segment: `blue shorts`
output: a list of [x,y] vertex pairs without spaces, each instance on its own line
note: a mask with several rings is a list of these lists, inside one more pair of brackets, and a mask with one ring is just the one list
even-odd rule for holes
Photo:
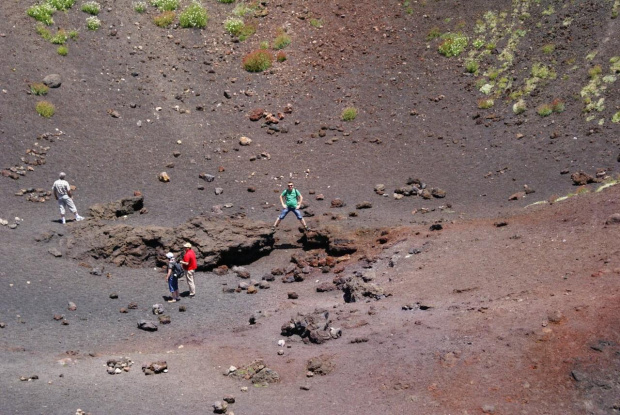
[[284,219],[286,215],[290,212],[293,212],[296,216],[298,220],[302,220],[302,216],[301,212],[297,209],[293,207],[286,207],[288,208],[284,208],[280,214],[279,217],[280,220]]
[[169,289],[171,293],[177,291],[178,291],[178,278],[172,275],[168,278],[168,281]]

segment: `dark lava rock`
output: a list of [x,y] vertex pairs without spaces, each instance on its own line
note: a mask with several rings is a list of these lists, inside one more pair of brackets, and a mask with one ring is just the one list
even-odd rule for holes
[[146,321],[147,320],[142,320],[138,322],[138,328],[143,330],[146,331],[151,331],[149,332],[157,331],[158,329],[157,325],[152,322]]
[[174,228],[167,228],[155,226],[136,227],[124,224],[105,224],[95,221],[84,226],[71,229],[72,235],[66,237],[65,242],[72,258],[82,261],[93,258],[106,260],[118,266],[141,267],[151,267],[165,264],[165,251],[181,252],[184,243],[190,242],[196,253],[199,271],[208,270],[224,262],[228,264],[248,263],[271,252],[274,242],[273,231],[269,225],[263,222],[255,222],[243,217],[228,218],[219,216],[215,217],[204,214]]
[[315,374],[324,376],[332,372],[335,366],[332,360],[332,357],[327,355],[320,355],[320,356],[309,359],[306,365],[306,370],[312,372]]
[[89,216],[95,219],[104,219],[109,220],[139,212],[144,206],[144,200],[143,196],[133,196],[105,204],[98,204],[94,205],[89,208]]

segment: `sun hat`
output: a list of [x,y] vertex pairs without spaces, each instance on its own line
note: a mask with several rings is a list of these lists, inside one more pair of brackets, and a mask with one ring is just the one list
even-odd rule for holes
[[185,248],[190,248],[192,247],[191,243],[187,242],[182,246]]
[[174,254],[170,252],[169,251],[166,255],[166,257],[170,259],[174,258]]

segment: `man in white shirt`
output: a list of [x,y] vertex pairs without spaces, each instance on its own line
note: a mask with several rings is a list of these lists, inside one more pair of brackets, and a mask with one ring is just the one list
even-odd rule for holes
[[68,208],[70,212],[74,214],[76,221],[80,221],[84,219],[84,217],[80,216],[77,211],[76,207],[72,199],[72,195],[71,190],[69,183],[65,180],[66,175],[63,171],[59,175],[59,179],[54,182],[53,187],[53,192],[55,197],[58,202],[61,216],[61,223],[64,224],[66,223],[65,214],[65,208]]

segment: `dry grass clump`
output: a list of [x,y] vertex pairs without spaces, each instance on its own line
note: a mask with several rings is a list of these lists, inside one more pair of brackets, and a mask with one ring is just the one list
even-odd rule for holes
[[49,118],[53,116],[55,112],[55,106],[51,103],[48,101],[39,101],[36,105],[36,110],[39,115],[46,118]]
[[274,58],[272,53],[267,50],[261,49],[252,52],[247,55],[243,58],[242,64],[244,69],[249,72],[261,72],[268,69],[272,66]]
[[171,25],[174,21],[176,17],[176,15],[174,11],[165,11],[160,14],[155,16],[154,16],[153,20],[155,24],[159,27],[165,28]]

